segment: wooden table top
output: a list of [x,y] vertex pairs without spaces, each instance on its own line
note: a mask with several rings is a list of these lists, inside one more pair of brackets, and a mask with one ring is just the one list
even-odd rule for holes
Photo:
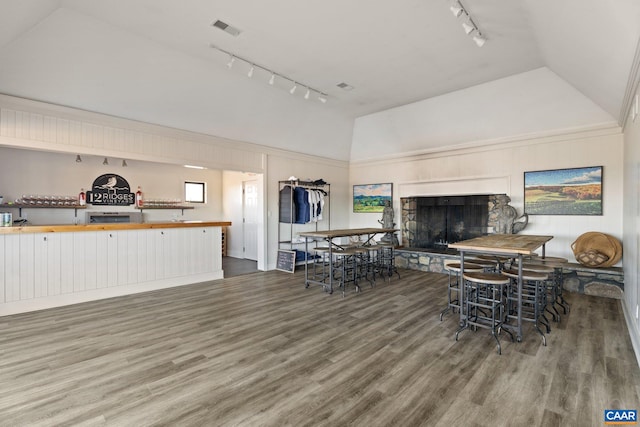
[[532,235],[510,234],[490,234],[492,235],[483,236],[450,244],[447,247],[457,249],[460,251],[471,251],[488,252],[502,254],[517,254],[530,255],[537,249],[553,238],[553,236]]
[[349,229],[329,230],[309,232],[300,232],[299,235],[304,237],[323,238],[325,239],[339,237],[344,237],[360,235],[366,235],[382,233],[390,233],[398,231],[398,229],[372,228],[359,228],[355,229]]

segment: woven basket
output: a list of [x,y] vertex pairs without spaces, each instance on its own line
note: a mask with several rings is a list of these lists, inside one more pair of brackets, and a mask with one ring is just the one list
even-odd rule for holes
[[[578,237],[571,245],[572,250],[577,261],[584,265],[591,267],[609,267],[619,262],[622,256],[622,245],[618,239],[605,233],[597,232],[587,232]],[[585,254],[595,252],[605,255],[601,259],[608,258],[598,265],[593,265],[593,260],[589,263],[584,263],[586,260]]]

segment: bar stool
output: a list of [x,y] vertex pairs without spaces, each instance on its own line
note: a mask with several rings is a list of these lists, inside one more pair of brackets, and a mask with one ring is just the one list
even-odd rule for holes
[[502,329],[510,335],[513,342],[513,336],[510,331],[502,328],[505,318],[505,300],[504,298],[506,286],[510,284],[510,278],[505,276],[500,273],[486,272],[465,272],[463,277],[464,281],[464,299],[463,303],[466,313],[466,323],[456,333],[455,338],[457,342],[460,331],[470,327],[475,328],[480,327],[485,328],[490,330],[492,335],[496,341],[498,354],[501,354],[501,345],[498,336]]
[[339,281],[339,285],[342,289],[342,295],[345,296],[347,283],[353,283],[357,293],[361,290],[358,282],[360,279],[357,264],[357,251],[353,248],[345,248],[331,251],[335,259],[333,263],[333,279]]
[[[539,273],[528,270],[522,270],[522,277],[523,283],[521,301],[522,312],[522,320],[533,322],[535,329],[539,332],[542,337],[543,346],[546,346],[546,337],[539,326],[539,321],[544,324],[548,334],[550,331],[550,326],[544,314],[544,310],[546,306],[546,291],[545,282],[548,278],[548,274]],[[507,319],[517,320],[517,307],[518,299],[517,290],[518,270],[513,268],[502,271],[502,274],[512,279],[514,283],[508,288],[507,307]],[[540,321],[541,317],[545,321]]]
[[375,283],[375,273],[373,273],[369,279],[370,272],[371,274],[369,256],[370,252],[368,248],[361,246],[355,246],[357,247],[350,248],[355,252],[356,260],[355,258],[358,278],[362,279],[367,280],[372,288],[374,287]]
[[[511,258],[502,256],[494,255],[475,255],[473,258],[477,260],[489,261],[494,263],[496,271],[501,271],[504,267],[507,262],[511,261]],[[471,261],[474,262],[476,261]]]
[[523,270],[527,270],[533,272],[547,275],[548,277],[552,277],[552,279],[548,279],[544,282],[546,290],[548,303],[545,308],[545,311],[551,314],[553,321],[560,322],[560,314],[556,307],[559,302],[557,301],[558,297],[557,281],[553,278],[554,272],[554,268],[549,266],[534,262],[527,262],[522,265]]
[[313,280],[321,281],[325,281],[329,276],[329,268],[330,264],[329,259],[329,247],[316,247],[311,249],[316,256],[314,257],[313,262]]
[[[444,267],[444,268],[448,273],[449,278],[447,288],[447,306],[440,314],[440,321],[442,321],[444,314],[451,310],[454,314],[456,309],[460,309],[459,294],[460,273],[461,271],[460,262],[446,261]],[[482,266],[468,262],[465,262],[464,269],[465,272],[481,272],[485,270]]]
[[394,246],[392,243],[382,242],[377,242],[377,246],[379,246],[378,263],[378,269],[383,276],[386,273],[390,280],[394,273],[397,274],[400,280],[400,275],[395,266]]
[[467,262],[482,266],[485,272],[495,272],[499,271],[498,264],[496,260],[491,260],[485,259],[478,257],[465,257],[465,266]]
[[557,296],[559,300],[557,302],[563,309],[564,314],[567,314],[570,310],[570,304],[563,298],[563,287],[564,279],[563,275],[564,267],[568,262],[568,259],[561,257],[550,256],[550,257],[545,256],[544,258],[540,257],[534,258],[530,261],[555,268],[553,277],[556,282]]
[[370,275],[374,285],[376,281],[376,274],[381,274],[379,264],[380,250],[380,246],[373,244],[369,244],[362,247],[367,250],[367,277]]

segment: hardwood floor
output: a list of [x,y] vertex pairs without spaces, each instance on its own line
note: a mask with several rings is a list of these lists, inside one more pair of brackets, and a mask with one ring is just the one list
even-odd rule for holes
[[303,288],[304,271],[291,274],[274,270],[217,281],[0,318],[0,426],[96,425],[133,426],[153,425],[378,426],[602,426],[604,408],[640,409],[640,370],[634,356],[619,301],[568,293],[572,311],[551,329],[545,348],[536,332],[528,326],[523,343],[513,343],[502,337],[502,356],[496,353],[495,342],[486,330],[463,332],[455,342],[456,315],[449,315],[440,323],[438,315],[444,304],[446,275],[401,270],[402,280],[380,281],[374,289],[364,286],[362,294],[328,295],[319,287]]
[[254,273],[258,271],[257,266],[257,261],[246,259],[236,258],[227,256],[223,256],[222,261],[222,265],[224,273],[224,277],[228,278],[246,274]]

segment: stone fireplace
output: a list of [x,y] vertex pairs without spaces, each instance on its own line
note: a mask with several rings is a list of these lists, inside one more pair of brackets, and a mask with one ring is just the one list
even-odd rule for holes
[[405,197],[401,198],[401,227],[403,246],[410,249],[422,249],[438,251],[445,251],[448,244],[488,234],[494,232],[498,214],[496,208],[498,204],[496,197],[505,195],[495,195],[477,194],[475,195],[430,196]]

